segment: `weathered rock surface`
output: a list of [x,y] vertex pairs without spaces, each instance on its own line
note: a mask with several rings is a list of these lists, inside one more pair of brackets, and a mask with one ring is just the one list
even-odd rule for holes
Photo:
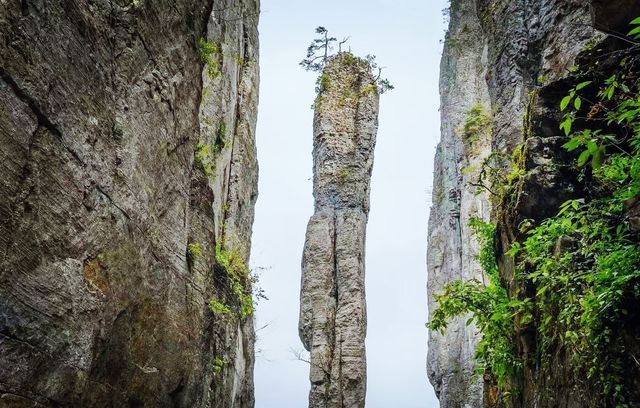
[[[216,243],[248,259],[257,177],[254,138],[258,84],[257,0],[176,1],[0,1],[0,406],[253,407],[253,319],[214,315],[206,306],[211,298],[224,299],[234,308],[225,271],[216,266],[214,251]],[[201,37],[218,47],[206,67],[197,50]],[[218,145],[204,165],[193,157],[197,145]],[[188,251],[196,243],[202,251]]]
[[[477,182],[482,160],[490,156],[510,158],[516,146],[522,145],[527,137],[527,109],[533,88],[565,77],[585,42],[597,35],[591,26],[590,2],[585,0],[547,1],[475,0],[477,1],[452,1],[450,29],[447,35],[441,68],[441,92],[442,138],[436,154],[433,200],[429,224],[428,265],[429,309],[435,308],[434,297],[448,282],[459,279],[484,279],[475,258],[479,249],[467,223],[472,215],[488,220],[495,209],[488,193],[477,195],[470,183]],[[483,384],[473,380],[473,357],[479,336],[475,328],[465,326],[465,318],[452,321],[443,337],[432,331],[429,342],[428,375],[440,398],[441,407],[479,407],[498,405],[491,383]],[[549,184],[559,181],[557,175],[547,174],[542,166],[539,176],[530,178],[529,205],[532,211],[542,211],[547,200],[562,200],[550,194]],[[490,121],[488,132],[480,132],[470,141],[465,136],[464,128],[470,117],[470,106],[476,103],[486,108]],[[526,145],[535,144],[540,148],[538,158],[542,162],[553,160],[553,141],[532,140]],[[501,271],[510,266],[502,264]]]
[[[475,1],[454,3],[441,64],[440,90],[441,94],[441,140],[436,151],[432,207],[429,220],[428,267],[428,297],[430,310],[436,307],[434,295],[442,291],[447,283],[456,279],[484,281],[483,273],[475,257],[478,252],[478,244],[471,232],[469,222],[471,217],[489,218],[490,207],[486,193],[476,194],[476,188],[468,184],[477,178],[482,162],[491,151],[491,124],[488,86],[485,79],[487,71],[487,42],[475,11]],[[429,339],[427,371],[442,407],[481,407],[483,395],[482,380],[472,378],[475,366],[474,353],[479,338],[473,325],[466,326],[467,317],[462,317],[450,323],[444,335],[430,331]],[[465,123],[474,104],[480,107],[478,116],[484,123],[470,136],[465,138]]]
[[299,327],[300,337],[306,349],[310,351],[310,387],[309,408],[364,407],[366,384],[365,340],[366,328],[366,315],[364,281],[365,233],[369,207],[369,189],[377,127],[378,97],[375,83],[367,63],[344,52],[329,60],[323,74],[320,93],[316,101],[314,121],[314,186],[315,212],[308,224],[302,263],[301,305]]

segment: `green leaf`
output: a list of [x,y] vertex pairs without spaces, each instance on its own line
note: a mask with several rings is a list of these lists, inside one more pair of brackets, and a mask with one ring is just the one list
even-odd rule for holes
[[629,23],[629,25],[640,25],[640,17],[638,17],[636,18]]
[[581,83],[576,86],[576,90],[580,90],[584,88],[593,82],[591,81],[586,81]]
[[597,170],[601,167],[605,157],[605,146],[600,146],[597,151],[593,154],[591,163],[593,168]]
[[572,138],[569,142],[565,143],[562,147],[566,149],[568,151],[572,151],[582,145],[582,141],[580,137],[577,136]]
[[582,102],[581,98],[580,97],[576,97],[576,99],[574,101],[574,105],[576,110],[579,110],[581,108]]
[[628,33],[628,36],[634,36],[640,34],[640,27],[636,27]]
[[578,165],[581,167],[585,165],[591,155],[591,152],[588,150],[584,150],[580,155],[578,159]]
[[560,104],[560,107],[561,111],[564,111],[567,107],[571,101],[572,97],[571,95],[566,95],[562,100]]
[[566,116],[566,117],[562,123],[560,125],[560,129],[563,130],[564,130],[565,135],[568,136],[571,132],[572,124],[573,120],[570,116]]

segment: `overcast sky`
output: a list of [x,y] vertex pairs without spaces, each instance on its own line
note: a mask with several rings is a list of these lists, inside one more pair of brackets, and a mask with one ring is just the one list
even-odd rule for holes
[[262,0],[260,23],[260,52],[261,78],[257,141],[260,170],[259,191],[253,237],[252,266],[269,268],[261,273],[261,285],[269,299],[260,303],[257,310],[258,348],[255,375],[257,408],[306,408],[309,388],[308,365],[294,359],[291,349],[302,349],[297,330],[300,282],[300,263],[307,221],[313,212],[312,183],[312,110],[315,75],[302,70],[298,65],[314,35],[314,28],[322,24],[336,37],[350,36],[351,50],[358,55],[375,54],[396,89],[381,97],[380,122],[373,170],[366,254],[366,289],[368,316],[367,349],[368,376],[366,408],[432,408],[438,405],[426,375],[426,263],[427,225],[435,147],[439,136],[439,115],[438,72],[444,26],[442,12],[447,0],[326,0],[321,2],[305,0]]

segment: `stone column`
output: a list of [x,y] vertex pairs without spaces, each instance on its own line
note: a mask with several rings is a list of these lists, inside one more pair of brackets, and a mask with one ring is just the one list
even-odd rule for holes
[[365,336],[366,332],[366,314],[364,281],[365,237],[369,206],[369,190],[377,126],[379,94],[368,63],[347,53],[341,53],[329,59],[318,83],[319,93],[315,103],[314,130],[314,187],[315,211],[308,224],[302,263],[301,305],[299,327],[300,337],[305,347],[310,353],[310,374],[311,388],[308,407],[364,407],[366,386]]

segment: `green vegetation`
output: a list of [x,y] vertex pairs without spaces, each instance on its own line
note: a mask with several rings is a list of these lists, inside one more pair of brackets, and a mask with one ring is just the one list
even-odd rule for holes
[[454,281],[445,286],[444,292],[435,297],[439,307],[433,311],[431,320],[426,326],[431,330],[444,332],[450,319],[471,314],[466,324],[475,323],[483,335],[476,351],[477,373],[493,373],[505,397],[514,391],[509,381],[521,370],[522,363],[517,356],[515,344],[516,335],[514,321],[515,316],[527,316],[524,320],[532,318],[529,312],[524,312],[529,308],[530,300],[510,300],[506,289],[501,285],[495,254],[495,226],[474,217],[470,223],[481,245],[478,260],[490,281],[486,285],[477,281]]
[[[476,354],[480,371],[489,370],[496,378],[503,397],[517,392],[513,384],[523,366],[532,365],[544,376],[556,371],[565,354],[576,378],[584,378],[596,392],[592,397],[600,406],[628,408],[633,404],[629,399],[633,378],[628,374],[637,372],[638,361],[631,361],[629,346],[634,343],[629,334],[637,330],[640,299],[640,233],[632,228],[625,204],[640,197],[640,82],[637,78],[638,56],[629,55],[620,61],[615,73],[607,78],[601,77],[598,64],[593,64],[588,72],[574,71],[575,85],[558,104],[564,115],[559,127],[568,139],[562,147],[575,156],[574,166],[583,196],[574,197],[561,205],[556,215],[542,221],[524,220],[519,227],[520,237],[504,255],[514,258],[515,269],[512,277],[520,289],[527,288],[528,298],[522,293],[509,293],[501,283],[495,260],[493,239],[494,227],[475,220],[473,224],[482,244],[479,259],[490,283],[485,286],[478,282],[451,282],[437,298],[438,305],[428,325],[430,329],[443,331],[450,319],[468,314],[484,335]],[[515,166],[514,176],[496,178],[507,187],[490,183],[489,187],[498,190],[503,201],[517,200],[518,188],[512,188],[524,174],[522,163],[526,152],[519,148],[511,159]],[[526,328],[534,337],[535,351],[517,356],[516,346]],[[632,22],[636,26],[628,35],[640,38],[640,17]],[[505,158],[500,157],[495,168],[504,168]]]
[[192,258],[201,257],[203,254],[203,249],[201,244],[196,242],[197,243],[192,243],[188,245],[188,253]]
[[226,124],[222,121],[216,130],[215,135],[214,142],[210,144],[200,142],[196,145],[194,158],[195,162],[203,171],[207,177],[213,177],[215,174],[216,164],[216,160],[221,151],[227,146],[226,137]]
[[481,103],[476,103],[471,107],[466,116],[463,128],[463,134],[464,140],[471,144],[480,140],[481,136],[485,135],[490,129],[491,119],[484,107]]
[[209,309],[216,315],[227,315],[231,313],[231,309],[228,306],[214,298],[212,298],[209,303]]
[[[330,84],[328,75],[323,73],[324,69],[329,58],[335,55],[339,56],[346,65],[352,65],[357,64],[360,59],[350,52],[342,52],[342,46],[348,42],[348,37],[339,42],[337,38],[329,36],[328,31],[325,27],[320,26],[314,31],[320,36],[311,42],[307,50],[307,56],[298,64],[308,71],[317,72],[321,73],[316,82],[316,91],[318,94],[327,89]],[[389,80],[381,76],[383,69],[376,62],[376,56],[372,55],[367,55],[364,59],[368,65],[369,71],[373,74],[378,73],[374,80],[375,84],[373,89],[367,86],[361,94],[363,96],[369,94],[372,90],[376,90],[380,95],[395,88]],[[333,54],[334,49],[336,42],[338,46],[338,50],[337,54]]]
[[339,184],[345,184],[348,180],[349,177],[351,173],[351,169],[347,168],[341,168],[337,170],[336,174],[338,181]]
[[213,80],[221,76],[222,60],[222,52],[221,45],[218,43],[209,41],[204,38],[200,38],[197,43],[198,53],[202,62],[206,66],[209,79]]
[[249,270],[242,258],[237,252],[225,250],[220,244],[216,244],[215,262],[225,270],[229,279],[231,292],[234,296],[238,305],[238,313],[241,319],[254,313],[254,303],[251,288],[251,278],[249,275]]
[[203,143],[198,143],[195,148],[195,161],[198,165],[203,171],[207,177],[212,177],[215,173],[215,162],[210,145]]
[[[598,386],[607,404],[621,408],[628,406],[625,387],[625,362],[627,358],[623,333],[633,330],[632,306],[640,301],[640,251],[638,232],[632,230],[625,212],[625,201],[640,196],[640,86],[633,72],[622,69],[608,79],[579,82],[561,102],[560,108],[565,114],[560,127],[570,139],[562,147],[577,154],[576,163],[590,192],[588,198],[571,199],[564,203],[556,216],[527,231],[523,242],[515,243],[508,254],[519,258],[518,272],[536,285],[535,305],[539,347],[543,362],[554,349],[561,347],[572,351],[572,362],[577,371]],[[589,90],[596,81],[599,86],[597,91]],[[623,61],[622,66],[634,66]]]
[[217,357],[215,357],[212,361],[213,372],[215,376],[216,375],[219,374],[223,369],[225,364],[223,360]]

